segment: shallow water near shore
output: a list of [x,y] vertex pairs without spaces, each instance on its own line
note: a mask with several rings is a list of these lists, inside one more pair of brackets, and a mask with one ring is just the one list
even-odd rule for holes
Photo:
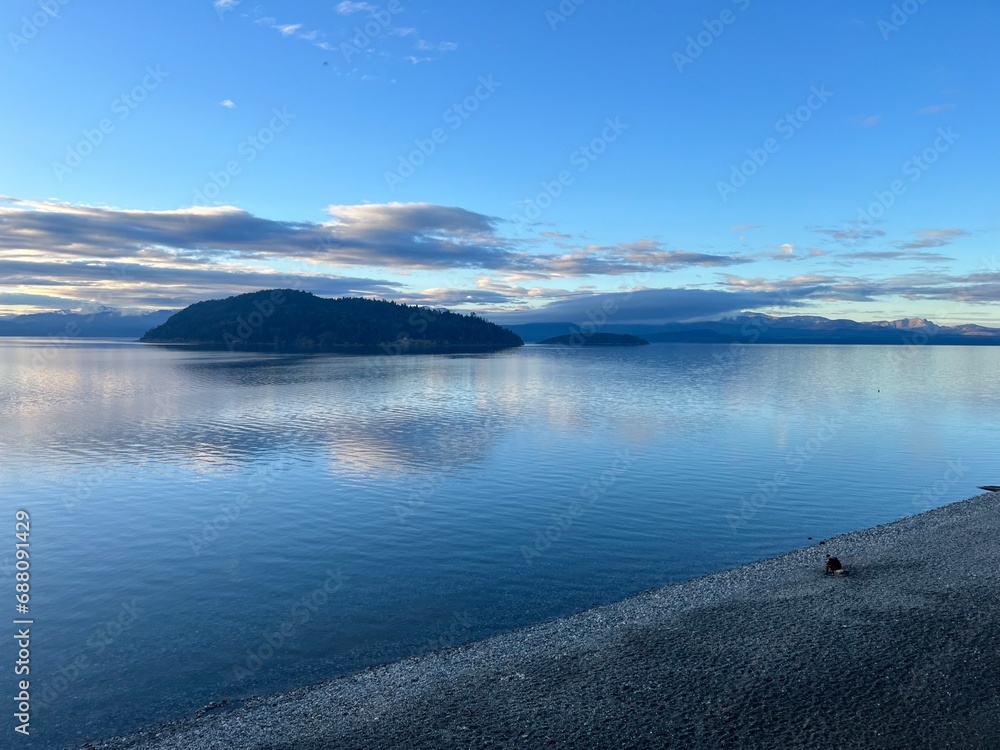
[[[977,484],[994,483],[1000,407],[1000,351],[994,348],[656,345],[617,349],[563,349],[534,346],[485,356],[286,356],[182,351],[118,341],[76,341],[57,348],[34,340],[0,339],[1,473],[5,512],[25,508],[32,516],[33,747],[66,747],[192,712],[212,701],[276,691],[620,599],[636,591],[737,565],[971,496]],[[3,580],[12,586],[11,546],[0,553]]]

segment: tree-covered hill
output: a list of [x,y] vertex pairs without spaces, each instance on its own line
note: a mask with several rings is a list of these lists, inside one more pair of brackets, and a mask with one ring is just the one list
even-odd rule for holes
[[262,290],[219,300],[210,300],[194,304],[176,313],[162,324],[148,331],[139,341],[147,343],[189,344],[205,348],[307,352],[353,351],[370,349],[386,353],[410,353],[440,351],[480,351],[522,346],[521,338],[509,330],[472,314],[465,315],[442,310],[363,298],[328,299],[297,290]]

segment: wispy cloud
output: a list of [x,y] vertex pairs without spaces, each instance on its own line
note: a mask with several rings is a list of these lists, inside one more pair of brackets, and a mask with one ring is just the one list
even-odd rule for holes
[[923,229],[916,232],[917,238],[906,242],[895,242],[894,245],[902,249],[921,249],[941,247],[948,245],[958,238],[971,235],[967,230],[952,227],[943,229]]
[[846,225],[839,228],[832,228],[812,227],[811,231],[828,236],[835,241],[842,244],[854,244],[860,241],[864,241],[884,237],[886,233],[883,230],[875,228]]
[[446,41],[435,43],[431,43],[421,38],[415,46],[416,49],[423,51],[429,51],[448,52],[458,50],[458,44],[454,42]]
[[[254,21],[255,24],[262,25],[277,31],[283,36],[288,37],[294,35],[302,27],[302,23],[292,24],[279,24],[274,17],[261,17]],[[309,32],[309,34],[314,34],[314,32]]]
[[616,246],[591,248],[613,258],[619,258],[645,268],[673,269],[689,266],[714,267],[734,265],[746,262],[742,259],[727,255],[711,254],[681,250],[668,250],[659,243],[651,240],[639,240],[631,243],[622,243]]
[[839,260],[845,259],[871,261],[906,261],[939,262],[953,261],[954,258],[935,253],[922,252],[892,251],[863,251],[839,254],[835,257]]
[[881,280],[852,277],[837,277],[825,275],[804,275],[783,279],[771,280],[725,275],[724,284],[729,290],[774,293],[785,299],[803,302],[837,301],[856,302],[870,302],[885,298],[901,298],[912,301],[945,301],[994,305],[1000,302],[1000,272],[984,272],[953,276],[928,271],[900,275]]
[[872,127],[881,123],[881,115],[868,115],[866,116],[858,116],[854,118],[854,122],[861,127]]
[[[327,222],[290,222],[265,219],[232,207],[198,207],[168,211],[148,211],[7,199],[0,200],[0,293],[50,296],[85,301],[100,300],[128,306],[178,307],[199,299],[276,286],[294,286],[323,294],[380,296],[429,304],[478,305],[496,309],[592,294],[592,284],[575,290],[544,288],[530,281],[593,276],[617,277],[648,271],[667,271],[691,266],[718,267],[747,262],[738,258],[666,248],[653,240],[577,248],[561,253],[532,252],[535,242],[507,238],[500,232],[506,221],[457,207],[422,204],[329,205]],[[384,268],[403,275],[412,270],[441,271],[484,269],[505,276],[500,282],[484,276],[472,286],[456,285],[411,292],[400,282],[369,276],[346,276],[328,272],[330,266]],[[273,261],[300,269],[293,284],[288,275],[267,268]]]
[[81,302],[104,301],[120,306],[178,307],[203,299],[258,290],[262,288],[292,287],[332,296],[354,295],[390,297],[400,294],[400,284],[389,280],[340,276],[315,272],[283,273],[234,264],[210,263],[178,266],[121,261],[91,261],[49,262],[33,260],[4,260],[0,267],[0,288],[43,290],[68,300]]
[[[427,55],[412,54],[411,50],[427,53],[444,53],[456,51],[459,45],[452,41],[432,42],[422,39],[415,43],[399,41],[402,37],[420,34],[415,27],[394,25],[396,16],[406,10],[398,5],[389,4],[388,8],[362,1],[343,0],[332,7],[341,18],[330,32],[319,29],[311,29],[298,22],[285,22],[263,12],[258,5],[242,15],[257,25],[276,30],[282,37],[303,41],[327,52],[341,52],[352,66],[343,71],[338,66],[333,69],[338,75],[358,76],[363,80],[383,79],[387,77],[364,69],[363,63],[374,64],[378,61],[406,62],[414,65],[433,61],[438,58]],[[371,19],[357,24],[356,14],[367,14]]]
[[624,325],[657,324],[713,318],[749,309],[799,306],[799,302],[787,295],[766,291],[735,291],[665,288],[661,289],[640,289],[635,291],[591,294],[576,294],[567,299],[553,301],[542,308],[490,315],[492,319],[507,325],[529,322],[573,322],[584,320],[596,310],[615,309],[614,323]]
[[592,246],[555,254],[532,252],[533,242],[505,237],[500,230],[506,221],[460,208],[417,203],[399,203],[328,206],[330,221],[318,223],[269,220],[232,207],[200,207],[171,211],[142,211],[7,199],[7,205],[0,204],[0,256],[23,258],[40,254],[56,260],[91,259],[106,261],[140,257],[152,262],[266,262],[278,260],[397,270],[490,269],[537,279],[595,275],[619,275],[647,271],[667,271],[689,266],[723,266],[748,262],[740,258],[665,248],[649,239],[611,246]]
[[335,48],[327,42],[325,32],[315,29],[302,31],[304,25],[300,23],[280,23],[272,16],[260,16],[259,11],[255,9],[252,15],[259,16],[254,19],[253,23],[277,31],[282,37],[299,39],[327,51],[331,51]]
[[778,246],[778,252],[766,251],[745,256],[741,256],[748,261],[753,260],[790,261],[799,261],[825,256],[826,252],[818,248],[806,248],[804,252],[797,252],[795,244],[789,243]]
[[[0,198],[0,294],[37,295],[134,306],[179,306],[199,299],[262,288],[293,285],[323,294],[380,296],[429,304],[474,305],[493,310],[550,302],[544,314],[555,320],[594,301],[594,284],[625,286],[630,276],[667,273],[690,268],[724,269],[754,262],[762,257],[691,251],[646,239],[607,245],[571,245],[567,236],[553,230],[544,238],[521,239],[505,235],[509,221],[457,207],[420,203],[328,205],[326,221],[283,221],[264,218],[233,207],[195,207],[170,211],[150,211]],[[658,289],[636,296],[643,319],[680,319],[758,307],[790,306],[823,301],[870,301],[885,297],[984,303],[1000,301],[1000,273],[953,276],[929,270],[886,279],[808,273],[777,280],[720,273],[720,288]],[[970,234],[966,229],[923,229],[891,249],[832,255],[834,263],[907,260],[927,263],[949,261],[947,257],[930,251]],[[404,278],[414,271],[485,272],[474,284],[467,280],[416,291],[388,277]],[[823,250],[786,243],[769,252],[772,259],[793,260],[822,255]],[[296,268],[296,283],[270,267],[277,263],[282,268]],[[334,272],[341,267],[364,269],[355,276]],[[578,288],[558,281],[578,279]],[[563,243],[553,253],[551,242]]]
[[801,296],[808,290],[816,289],[823,285],[830,285],[838,281],[833,277],[815,274],[805,274],[781,280],[766,280],[762,277],[746,277],[730,274],[722,274],[725,286],[730,289],[737,290],[761,291],[774,292],[798,289]]
[[218,103],[223,107],[231,109],[236,106],[232,100],[228,99],[225,99]]
[[354,13],[363,12],[372,13],[376,11],[376,7],[366,2],[355,2],[351,0],[343,0],[335,6],[337,12],[344,15],[349,15]]
[[918,114],[925,115],[932,115],[955,108],[956,104],[954,103],[945,103],[941,104],[930,105],[919,110],[918,109]]

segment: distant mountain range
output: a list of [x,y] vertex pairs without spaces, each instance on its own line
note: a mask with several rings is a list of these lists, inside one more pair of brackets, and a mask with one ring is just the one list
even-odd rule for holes
[[[721,320],[683,323],[669,323],[657,326],[607,324],[596,329],[603,332],[639,335],[651,342],[726,343],[875,344],[907,344],[1000,345],[1000,330],[972,324],[956,326],[940,326],[923,318],[909,318],[891,321],[861,322],[844,319],[833,320],[817,316],[798,316],[778,317],[755,313],[745,313]],[[528,342],[539,342],[550,337],[580,332],[580,325],[564,323],[538,323],[507,326]]]
[[164,323],[176,310],[163,310],[137,315],[127,315],[114,308],[100,307],[95,312],[85,313],[65,310],[61,311],[10,316],[0,318],[0,336],[32,336],[101,337],[121,337],[138,338],[150,329]]
[[[957,326],[941,326],[920,317],[889,321],[861,322],[845,319],[830,319],[818,316],[772,316],[756,313],[744,313],[723,320],[655,325],[618,325],[610,323],[595,329],[600,332],[638,335],[651,342],[738,343],[922,344],[981,345],[1000,345],[1000,329],[968,324]],[[0,336],[142,337],[147,331],[165,323],[177,310],[161,310],[139,315],[127,315],[113,308],[103,307],[92,313],[64,311],[0,317]],[[534,323],[506,326],[526,341],[536,343],[549,338],[577,333],[581,330],[579,325],[568,322],[554,323]]]

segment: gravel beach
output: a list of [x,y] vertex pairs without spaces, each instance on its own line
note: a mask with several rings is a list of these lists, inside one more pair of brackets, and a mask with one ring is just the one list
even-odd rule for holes
[[[623,601],[460,647],[416,657],[288,693],[249,699],[134,735],[91,744],[87,748],[145,750],[220,748],[301,749],[318,748],[607,748],[630,747],[701,748],[1000,748],[1000,493],[990,493],[882,526],[852,533],[774,558],[676,585],[642,593]],[[841,559],[849,575],[823,575],[827,553]]]

